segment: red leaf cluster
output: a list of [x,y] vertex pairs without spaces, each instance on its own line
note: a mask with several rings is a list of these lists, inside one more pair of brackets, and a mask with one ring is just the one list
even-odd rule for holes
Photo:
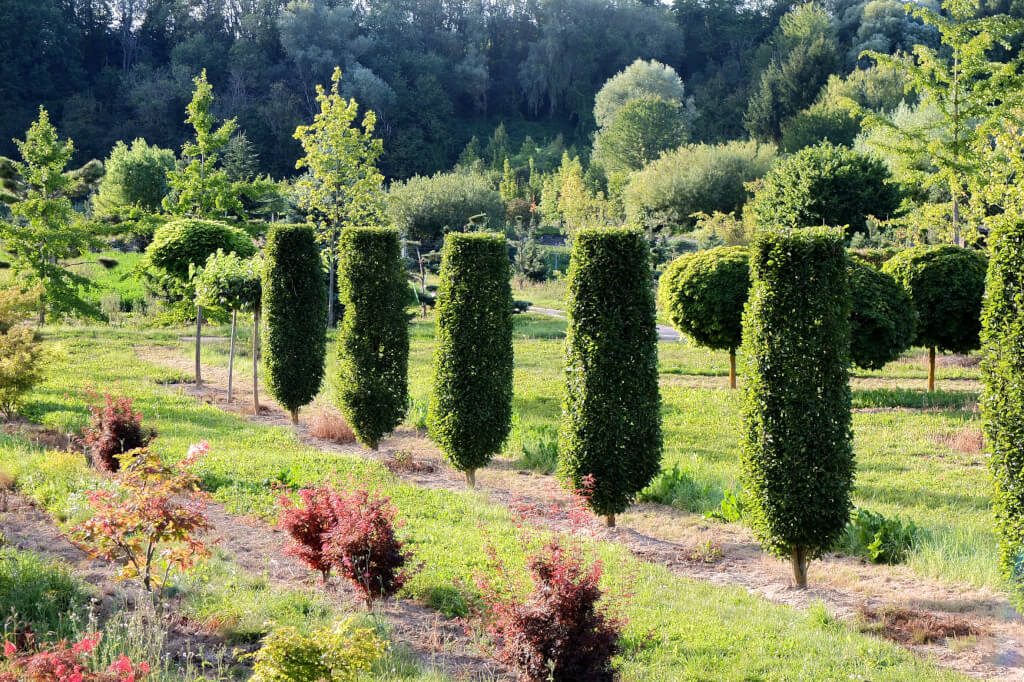
[[554,540],[529,560],[528,567],[534,583],[532,591],[526,601],[503,595],[486,579],[478,582],[489,610],[485,631],[497,647],[496,658],[517,672],[522,682],[570,682],[579,680],[609,682],[616,677],[611,659],[621,651],[619,640],[623,623],[598,605],[603,593],[598,583],[603,569],[598,561],[587,567],[579,557]]
[[133,409],[133,399],[126,396],[114,396],[110,394],[104,394],[104,404],[90,406],[92,416],[90,425],[84,430],[83,439],[96,467],[104,471],[115,472],[120,468],[119,455],[132,450],[146,447],[156,435],[156,430],[142,427],[142,414]]
[[298,491],[301,504],[297,505],[288,497],[283,495],[280,499],[282,510],[279,520],[280,526],[288,533],[292,540],[285,548],[285,553],[295,557],[304,563],[312,570],[320,572],[325,583],[333,566],[324,554],[325,535],[337,525],[334,502],[338,496],[332,487],[327,485],[316,488],[305,488]]
[[147,677],[151,669],[146,662],[134,664],[123,654],[103,671],[89,670],[88,657],[99,643],[101,637],[98,633],[84,636],[79,642],[71,644],[64,641],[35,652],[21,651],[9,641],[4,644],[3,658],[0,664],[0,682],[137,682]]

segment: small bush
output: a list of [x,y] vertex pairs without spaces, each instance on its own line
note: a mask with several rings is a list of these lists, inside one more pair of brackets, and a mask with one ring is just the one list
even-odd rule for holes
[[302,505],[297,507],[290,497],[284,496],[279,500],[282,508],[279,524],[291,538],[291,542],[285,549],[286,554],[296,557],[312,570],[320,572],[325,583],[329,577],[332,566],[331,560],[324,553],[325,534],[334,528],[337,522],[335,501],[339,495],[332,487],[327,485],[315,488],[305,488],[297,491]]
[[136,682],[144,679],[150,674],[150,667],[146,662],[133,663],[123,653],[103,671],[92,670],[91,655],[100,642],[100,634],[84,635],[80,641],[73,643],[63,641],[36,651],[20,651],[16,644],[5,642],[2,662],[0,662],[0,682]]
[[341,444],[353,443],[356,439],[354,432],[342,416],[323,411],[314,414],[309,421],[310,434],[315,437],[329,440]]
[[881,514],[864,509],[857,509],[848,524],[842,548],[849,553],[865,557],[874,563],[883,564],[897,564],[905,560],[907,553],[913,549],[923,536],[923,531],[911,521],[904,521],[898,518],[888,518]]
[[742,493],[737,493],[731,490],[724,490],[723,497],[718,509],[709,514],[707,517],[728,523],[738,523],[744,520],[746,513],[746,504]]
[[411,556],[395,535],[395,511],[388,498],[378,497],[365,489],[359,489],[345,496],[336,496],[331,501],[334,507],[335,526],[325,535],[323,556],[361,593],[368,609],[374,600],[390,597],[397,593],[411,577],[411,572],[405,568]]
[[706,483],[699,483],[692,478],[689,473],[679,468],[679,464],[674,464],[671,470],[663,470],[655,480],[638,494],[638,501],[669,505],[690,512],[701,512],[707,508],[709,500],[713,494],[713,487]]
[[34,330],[24,322],[31,306],[38,303],[38,292],[21,293],[13,289],[0,290],[0,414],[9,419],[13,418],[22,403],[23,396],[43,379],[44,353]]
[[529,560],[528,567],[534,583],[533,590],[525,601],[503,595],[487,580],[478,581],[487,609],[486,633],[497,646],[496,659],[517,672],[522,682],[609,682],[616,677],[612,659],[621,652],[620,636],[623,623],[598,604],[602,597],[599,581],[602,574],[602,564],[585,565],[581,558],[556,542],[552,542]]
[[265,639],[261,648],[252,656],[255,662],[251,682],[305,682],[314,681],[347,682],[356,680],[362,672],[369,671],[385,652],[387,644],[377,636],[372,629],[357,627],[351,618],[339,622],[331,627],[319,628],[308,634],[302,634],[293,627],[282,627],[274,629]]
[[110,394],[104,394],[104,404],[91,406],[91,424],[84,430],[83,439],[94,466],[103,471],[116,472],[120,469],[120,455],[133,450],[146,447],[156,436],[156,430],[142,427],[142,414],[133,409],[133,399],[126,396],[114,396]]

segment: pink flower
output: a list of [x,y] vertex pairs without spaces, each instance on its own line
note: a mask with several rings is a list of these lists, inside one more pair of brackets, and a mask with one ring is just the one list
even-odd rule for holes
[[204,440],[191,446],[187,454],[187,458],[196,458],[206,454],[209,452],[210,448],[208,441]]
[[14,644],[7,640],[4,645],[4,655],[9,658],[13,656],[17,652],[17,648]]

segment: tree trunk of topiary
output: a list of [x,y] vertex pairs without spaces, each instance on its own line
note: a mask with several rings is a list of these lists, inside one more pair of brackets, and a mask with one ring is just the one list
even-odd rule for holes
[[736,381],[736,360],[735,349],[730,349],[729,354],[730,367],[729,374],[729,381],[730,389],[736,389],[737,386]]
[[334,246],[332,243],[331,248],[331,253],[329,253],[329,279],[327,288],[328,294],[328,327],[332,329],[335,325],[335,301],[334,290],[336,275],[336,259]]
[[194,371],[195,377],[195,384],[197,388],[202,385],[201,366],[201,339],[203,316],[203,306],[196,306],[196,330],[195,353],[195,367]]
[[290,410],[290,414],[291,420],[292,425],[298,425],[299,421],[298,415],[300,414],[298,408]]
[[232,403],[233,385],[233,364],[235,353],[236,325],[237,321],[237,310],[232,310],[231,330],[229,356],[229,368],[227,394],[227,399],[228,403]]
[[253,363],[253,405],[254,415],[259,415],[259,401],[258,397],[259,393],[258,389],[259,383],[258,377],[259,357],[260,316],[260,308],[258,304],[254,308],[253,314],[254,318],[252,347]]
[[606,526],[612,528],[616,527],[616,520],[614,514],[610,514],[605,516]]
[[475,488],[476,485],[475,470],[476,469],[466,470],[465,475],[466,483],[468,488]]
[[929,348],[929,364],[928,387],[928,392],[934,392],[935,388],[935,376],[936,354],[936,348],[933,346]]
[[807,550],[803,547],[794,547],[791,551],[791,564],[793,569],[795,585],[799,588],[806,589],[807,585]]

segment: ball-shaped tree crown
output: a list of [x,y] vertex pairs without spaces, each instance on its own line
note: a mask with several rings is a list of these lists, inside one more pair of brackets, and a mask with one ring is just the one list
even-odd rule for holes
[[246,258],[252,256],[256,250],[252,240],[246,232],[222,222],[188,218],[183,218],[168,222],[157,229],[152,242],[147,249],[146,256],[150,264],[158,268],[181,283],[188,282],[196,269],[204,266],[210,256],[220,250]]
[[910,347],[914,338],[917,316],[909,295],[902,285],[889,274],[880,271],[852,256],[848,260],[848,270],[852,306],[850,319],[851,329],[850,355],[854,364],[864,369],[880,369]]
[[702,346],[718,350],[733,350],[740,345],[742,338],[742,315],[750,287],[749,258],[746,247],[718,247],[680,256],[665,269],[659,284],[659,298],[673,326]]

